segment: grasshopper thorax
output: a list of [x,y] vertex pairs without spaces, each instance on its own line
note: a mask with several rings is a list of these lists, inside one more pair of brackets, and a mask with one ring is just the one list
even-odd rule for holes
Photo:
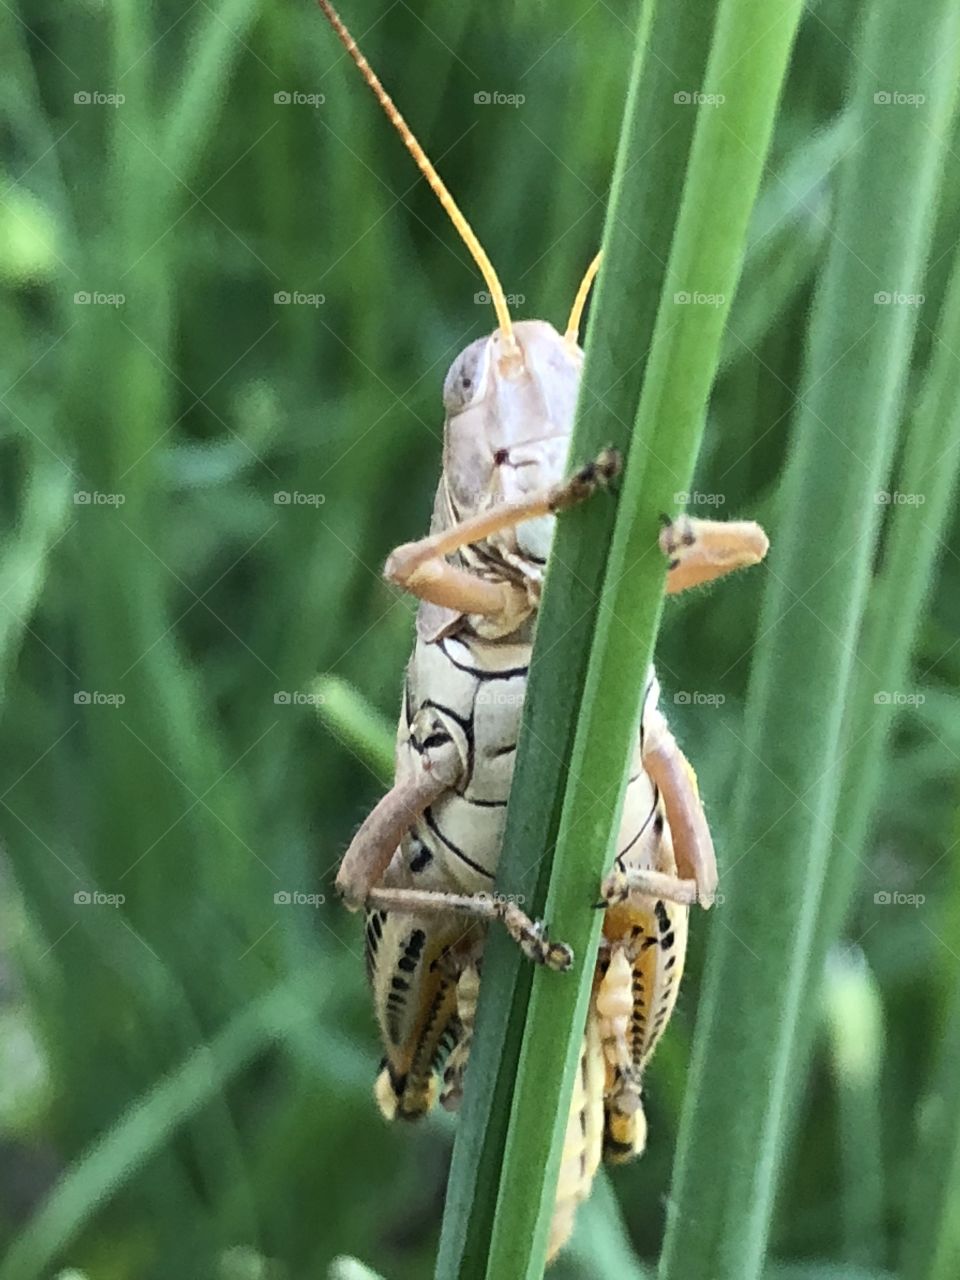
[[[499,330],[470,344],[452,363],[444,384],[445,423],[443,485],[450,515],[455,521],[482,512],[500,502],[522,499],[534,491],[560,483],[564,477],[583,360],[581,348],[546,321],[517,321],[511,342]],[[548,555],[555,517],[545,516],[523,523],[491,540],[490,551],[519,555],[541,566]]]

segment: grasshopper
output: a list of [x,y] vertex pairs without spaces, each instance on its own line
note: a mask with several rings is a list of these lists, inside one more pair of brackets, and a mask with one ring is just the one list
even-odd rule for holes
[[[540,593],[557,517],[608,484],[619,470],[619,457],[609,450],[564,479],[583,359],[578,339],[581,316],[600,260],[597,254],[582,280],[563,334],[546,321],[511,321],[503,289],[480,242],[329,0],[319,5],[480,267],[495,310],[498,328],[461,351],[445,377],[443,466],[428,537],[396,548],[385,563],[385,577],[420,599],[398,728],[395,783],[360,826],[341,863],[335,883],[348,908],[366,911],[366,961],[386,1057],[374,1091],[386,1118],[417,1119],[438,1101],[455,1110],[464,1086],[487,927],[500,923],[532,961],[562,972],[572,964],[571,950],[513,902],[494,892]],[[640,1095],[643,1073],[674,1008],[683,968],[690,904],[711,905],[717,886],[716,861],[694,774],[658,709],[658,682],[650,669],[620,824],[614,868],[602,883],[603,933],[562,1160],[548,1253],[553,1257],[570,1234],[576,1205],[586,1197],[601,1156],[616,1162],[641,1154],[647,1134]],[[753,522],[713,522],[680,517],[666,522],[659,544],[668,558],[667,592],[681,591],[764,559],[768,541]]]

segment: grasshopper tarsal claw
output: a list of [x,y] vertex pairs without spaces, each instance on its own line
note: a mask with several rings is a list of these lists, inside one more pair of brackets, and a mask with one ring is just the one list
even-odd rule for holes
[[622,465],[622,458],[619,450],[608,446],[593,460],[581,467],[565,484],[558,487],[550,497],[549,508],[554,514],[589,498],[598,488],[605,488],[620,472]]
[[509,934],[518,944],[525,955],[534,962],[558,971],[566,971],[573,965],[573,954],[570,946],[561,942],[550,942],[542,922],[532,921],[515,903],[501,899],[496,901],[499,914]]

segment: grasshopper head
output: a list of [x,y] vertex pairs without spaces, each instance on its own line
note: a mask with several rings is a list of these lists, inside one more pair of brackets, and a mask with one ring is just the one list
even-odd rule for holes
[[[444,384],[445,427],[444,482],[454,518],[462,518],[506,500],[515,499],[563,480],[583,360],[582,349],[545,321],[521,321],[514,324],[512,344],[498,331],[469,345],[453,362]],[[540,563],[545,559],[552,539],[554,516],[527,521],[503,536],[506,549]]]

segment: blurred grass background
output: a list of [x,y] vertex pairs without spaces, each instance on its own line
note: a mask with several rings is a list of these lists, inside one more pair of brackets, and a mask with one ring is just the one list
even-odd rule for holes
[[[2,682],[0,976],[0,1239],[4,1280],[78,1268],[91,1277],[320,1277],[335,1254],[356,1253],[393,1280],[430,1274],[452,1133],[446,1116],[403,1130],[381,1123],[369,1092],[379,1054],[363,974],[359,924],[332,903],[278,902],[274,895],[329,895],[339,853],[383,786],[381,718],[393,721],[415,608],[378,578],[387,551],[426,530],[439,463],[441,378],[456,352],[494,323],[476,275],[429,191],[313,8],[232,0],[191,6],[90,3],[65,9],[41,0],[0,11],[2,103],[0,493],[0,678]],[[772,1250],[798,1277],[894,1272],[918,1202],[916,1137],[933,1146],[956,1106],[938,1058],[958,969],[957,762],[960,757],[960,531],[952,520],[916,648],[882,777],[842,953],[828,971],[825,1018],[788,1152]],[[374,7],[360,0],[343,14],[482,237],[520,314],[561,322],[600,232],[636,16],[633,3]],[[761,519],[776,545],[778,485],[789,446],[812,292],[833,226],[837,169],[857,144],[843,113],[860,6],[826,0],[810,5],[801,29],[709,419],[691,510]],[[730,785],[746,764],[736,747],[762,581],[760,570],[668,608],[658,659],[668,713],[702,780],[723,865]],[[694,930],[689,978],[648,1082],[649,1153],[599,1192],[557,1277],[627,1275],[627,1237],[648,1265],[659,1249],[707,927],[722,928],[722,910]],[[920,388],[960,226],[960,164],[950,151],[925,279],[876,284],[922,295],[907,418]],[[893,893],[924,896],[919,907],[874,898]],[[492,94],[523,95],[521,105],[476,100]],[[956,463],[946,422],[941,467]],[[936,1166],[958,1178],[952,1146]]]

